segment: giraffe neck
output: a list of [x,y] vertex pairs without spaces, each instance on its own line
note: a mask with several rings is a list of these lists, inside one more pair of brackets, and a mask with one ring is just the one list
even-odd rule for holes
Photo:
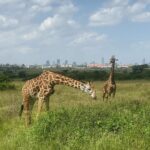
[[115,63],[112,63],[111,72],[110,73],[109,80],[112,82],[114,82],[114,71]]
[[62,75],[57,74],[57,75],[53,77],[53,83],[56,85],[60,84],[70,86],[70,87],[77,88],[82,90],[82,87],[84,87],[84,83],[77,80],[71,79],[73,78],[66,77]]
[[82,89],[82,86],[83,88],[85,84],[84,83],[77,80],[75,80],[71,78],[64,76],[63,75],[48,71],[44,71],[41,75],[40,78],[41,78],[46,82],[50,84],[50,85],[54,87],[55,85],[59,85],[60,84],[65,85],[76,88],[81,89]]

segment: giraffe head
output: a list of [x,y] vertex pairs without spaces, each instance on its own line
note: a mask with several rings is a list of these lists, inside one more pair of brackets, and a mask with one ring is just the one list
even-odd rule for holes
[[114,55],[110,58],[110,63],[114,64],[116,60],[117,61],[119,60],[117,59],[116,59]]
[[93,88],[93,87],[90,82],[88,82],[84,84],[84,91],[90,95],[93,99],[94,99],[98,98],[96,96],[96,92]]

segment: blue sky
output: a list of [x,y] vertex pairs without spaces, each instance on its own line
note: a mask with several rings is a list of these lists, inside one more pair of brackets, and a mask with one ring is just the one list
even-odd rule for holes
[[72,0],[18,0],[0,0],[0,63],[21,64],[44,64],[47,59],[51,63],[59,59],[62,63],[67,59],[70,63],[74,61],[78,63],[90,62],[94,61],[100,63],[103,56],[106,63],[111,56],[114,55],[119,59],[119,63],[126,64],[142,63],[143,57],[148,64],[150,61],[150,0]]

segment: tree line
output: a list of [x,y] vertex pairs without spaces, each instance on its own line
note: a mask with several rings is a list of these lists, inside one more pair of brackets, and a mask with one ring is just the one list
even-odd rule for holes
[[[105,69],[93,68],[70,68],[50,68],[46,70],[48,70],[56,72],[72,78],[79,80],[89,80],[96,81],[100,80],[102,81],[107,80],[108,77],[110,73],[110,68]],[[0,66],[0,83],[4,82],[8,82],[16,80],[26,80],[31,79],[39,75],[43,72],[43,69],[39,68],[29,68],[14,66],[8,67],[4,66]],[[115,79],[118,80],[125,80],[144,79],[150,79],[150,66],[148,65],[137,65],[127,68],[116,68],[115,71]]]

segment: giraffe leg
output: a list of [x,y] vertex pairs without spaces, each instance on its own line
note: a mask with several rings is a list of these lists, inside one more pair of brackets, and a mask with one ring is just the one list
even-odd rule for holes
[[38,119],[39,116],[42,110],[43,105],[44,101],[44,98],[39,98],[38,103],[38,110],[36,118]]
[[31,98],[30,107],[30,114],[32,117],[32,112],[34,105],[36,101],[36,99],[34,97],[32,100]]
[[104,91],[103,94],[103,101],[104,101],[106,93]]
[[111,97],[111,92],[107,95],[110,97]]
[[25,119],[25,123],[26,127],[30,126],[28,125],[31,124],[31,118],[29,106],[29,97],[25,97],[23,101],[24,109]]
[[110,94],[109,92],[108,96],[110,99],[109,98],[109,102],[111,105],[111,101],[112,99],[111,94],[112,94],[110,90]]
[[50,88],[47,93],[49,94],[45,97],[45,101],[46,111],[49,111],[49,99],[52,94],[54,94],[55,90],[54,92],[54,88]]
[[46,97],[45,101],[46,111],[49,111],[49,97]]
[[111,86],[108,88],[107,97],[110,98],[111,98],[112,91],[112,87]]
[[116,89],[114,89],[113,94],[113,98],[114,98],[116,93]]
[[108,93],[106,93],[106,98],[108,102]]

